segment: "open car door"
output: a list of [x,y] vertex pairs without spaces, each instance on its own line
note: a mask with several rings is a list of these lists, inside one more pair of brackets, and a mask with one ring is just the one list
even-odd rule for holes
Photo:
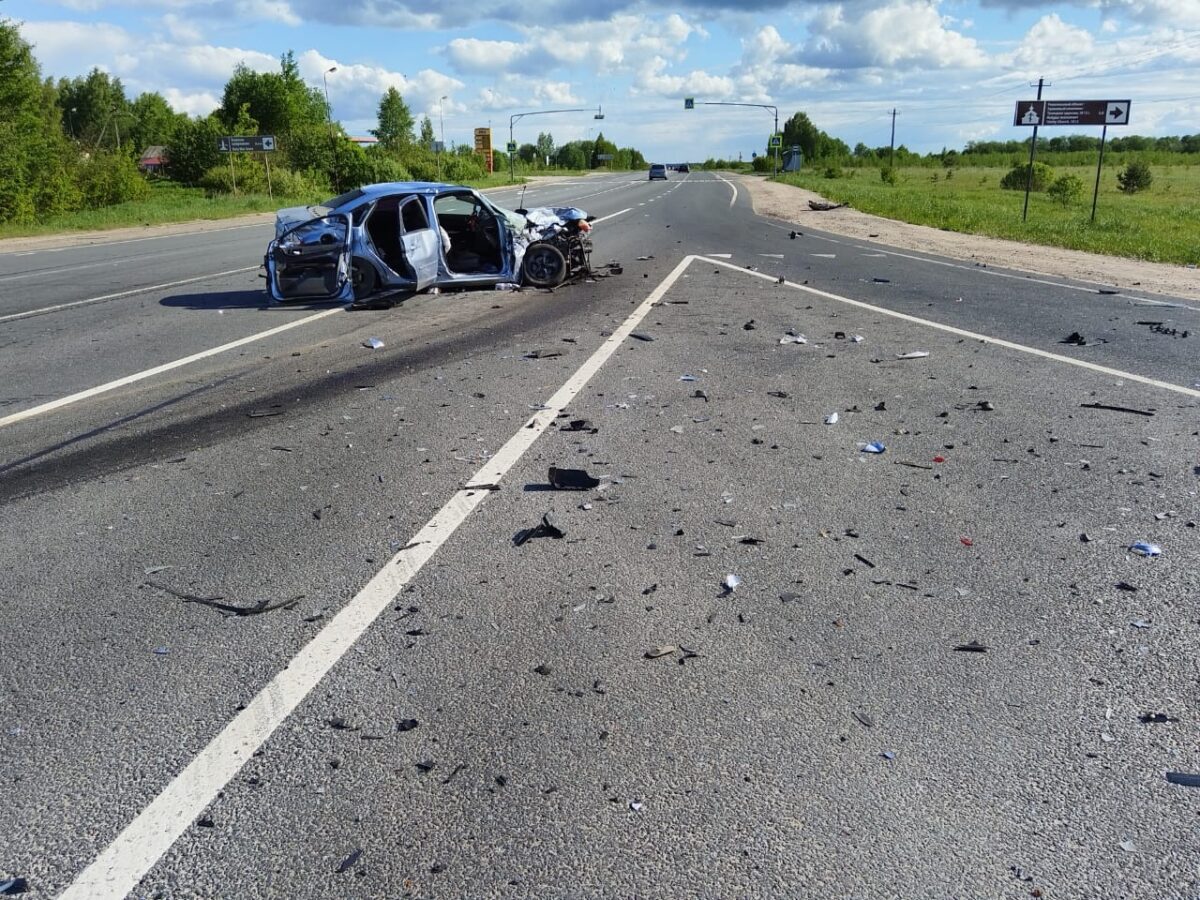
[[413,273],[416,282],[415,289],[421,291],[434,285],[438,280],[441,240],[440,233],[430,225],[430,218],[423,196],[415,195],[404,199],[400,205],[401,241],[405,258]]
[[351,220],[347,214],[332,214],[305,223],[288,231],[270,244],[267,254],[268,283],[271,295],[276,301],[334,299],[353,300],[350,263]]

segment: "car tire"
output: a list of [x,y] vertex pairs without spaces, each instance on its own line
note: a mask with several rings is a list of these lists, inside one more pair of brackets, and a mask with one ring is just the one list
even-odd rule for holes
[[355,300],[361,300],[375,291],[379,283],[378,273],[372,264],[364,259],[356,257],[352,261],[352,270],[351,275],[353,296]]
[[522,274],[524,282],[535,287],[554,287],[562,283],[567,273],[567,262],[562,253],[553,245],[546,243],[535,243],[527,249],[522,264]]

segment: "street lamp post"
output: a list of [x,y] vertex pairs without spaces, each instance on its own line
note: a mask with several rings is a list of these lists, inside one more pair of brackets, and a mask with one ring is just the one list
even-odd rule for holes
[[336,192],[340,194],[340,175],[338,167],[336,144],[332,119],[332,109],[329,97],[327,75],[337,71],[337,66],[332,66],[323,72],[322,76],[327,107],[327,119],[331,144],[333,172]]
[[444,125],[443,104],[448,95],[442,95],[439,100],[439,123],[440,137],[437,154],[437,168],[439,182],[441,179],[441,155],[444,149]]
[[[543,110],[514,114],[510,116],[510,129],[508,147],[508,152],[510,163],[510,181],[515,181],[515,168],[514,153],[511,148],[515,145],[514,136],[514,126],[515,122],[525,117],[561,113],[586,112],[591,110],[582,108],[570,109]],[[594,119],[603,119],[604,115],[602,111],[598,106]]]
[[[774,130],[772,136],[773,140],[779,132],[778,119],[778,109],[775,105],[734,102],[717,102],[702,102],[701,105],[720,105],[762,108],[772,112],[774,116]],[[773,176],[778,176],[779,160],[779,145],[774,146],[774,169]]]

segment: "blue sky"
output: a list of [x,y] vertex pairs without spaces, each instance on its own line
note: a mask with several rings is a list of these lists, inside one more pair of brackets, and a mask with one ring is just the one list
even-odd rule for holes
[[773,123],[765,110],[704,106],[685,113],[682,99],[777,104],[782,119],[801,109],[820,127],[850,144],[887,145],[892,107],[897,109],[897,141],[923,153],[982,140],[1028,136],[1011,126],[1014,101],[1035,95],[1029,84],[1046,75],[1048,99],[1133,99],[1130,134],[1200,133],[1200,0],[1082,0],[1048,3],[1037,0],[778,0],[649,2],[576,0],[452,4],[413,0],[6,0],[0,12],[17,21],[48,76],[76,76],[97,66],[121,77],[130,95],[158,90],[178,109],[201,115],[213,110],[235,63],[273,70],[281,53],[294,50],[306,80],[319,87],[325,70],[335,116],[355,135],[371,129],[380,96],[390,85],[399,89],[417,115],[428,114],[448,142],[470,142],[473,127],[492,125],[498,145],[506,139],[510,114],[532,110],[602,106],[606,119],[597,123],[590,113],[563,113],[518,122],[516,140],[532,141],[540,129],[550,131],[558,143],[593,135],[599,125],[607,138],[665,161],[749,154],[764,145]]

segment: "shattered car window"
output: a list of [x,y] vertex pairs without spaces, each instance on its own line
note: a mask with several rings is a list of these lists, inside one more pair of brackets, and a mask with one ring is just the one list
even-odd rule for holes
[[356,189],[349,192],[339,195],[328,200],[321,204],[318,208],[323,207],[330,210],[337,209],[365,195],[361,189]]

